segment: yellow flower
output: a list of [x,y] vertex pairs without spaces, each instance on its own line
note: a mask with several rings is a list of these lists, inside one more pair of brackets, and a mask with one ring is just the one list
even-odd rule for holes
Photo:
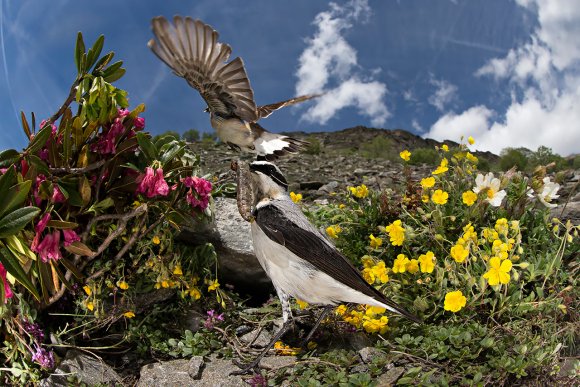
[[466,159],[474,164],[477,164],[478,162],[478,158],[469,152],[467,152],[466,155]]
[[431,173],[434,175],[436,175],[441,174],[447,171],[448,171],[448,160],[445,158],[443,158],[440,163],[440,164],[436,169],[436,170]]
[[443,144],[441,147],[441,148],[444,152],[448,152],[449,150],[449,148],[447,144]]
[[470,190],[468,190],[462,194],[463,203],[467,205],[468,206],[472,206],[475,202],[477,199],[477,194]]
[[466,304],[466,298],[459,289],[458,291],[448,292],[445,297],[444,304],[444,309],[453,313],[457,312],[463,308]]
[[352,195],[358,198],[363,198],[367,197],[369,192],[367,186],[363,184],[362,185],[355,187],[348,187]]
[[136,200],[132,203],[132,207],[135,208],[139,207],[142,204],[138,201]]
[[416,259],[411,259],[406,265],[406,269],[409,273],[414,274],[419,270],[418,260]]
[[424,189],[433,187],[435,183],[435,178],[433,177],[425,177],[427,178],[423,178],[420,183],[422,187]]
[[125,316],[123,317],[129,318],[133,318],[135,317],[135,313],[131,311],[128,311],[123,314]]
[[461,263],[465,261],[465,260],[469,255],[469,248],[465,248],[464,246],[460,244],[455,244],[451,249],[451,255],[454,260],[459,263]]
[[409,150],[405,150],[401,152],[400,153],[400,157],[405,161],[409,161],[411,156],[411,152],[407,151]]
[[505,235],[507,236],[509,229],[508,220],[505,218],[501,218],[497,220],[494,229],[500,234]]
[[490,286],[494,286],[500,284],[508,284],[511,278],[509,273],[512,268],[512,264],[511,260],[507,259],[502,261],[499,257],[493,256],[489,261],[490,267],[489,271],[484,274],[483,278],[487,279]]
[[422,202],[424,203],[428,203],[429,201],[429,196],[424,194],[423,196],[422,194]]
[[196,300],[200,299],[201,298],[201,294],[199,290],[195,287],[194,287],[189,290],[189,295]]
[[118,281],[117,284],[118,287],[123,290],[127,290],[129,287],[128,283],[122,280],[123,281]]
[[361,259],[361,263],[362,262],[364,267],[367,268],[371,268],[373,265],[374,267],[374,261],[372,257],[368,255],[364,255]]
[[87,285],[86,284],[83,288],[83,289],[88,296],[91,296],[92,292],[91,288]]
[[326,228],[326,232],[330,237],[335,239],[338,238],[338,235],[341,231],[342,233],[342,228],[338,225],[332,225]]
[[382,239],[379,237],[374,237],[373,233],[369,236],[370,240],[370,247],[374,249],[375,249],[381,246],[382,244]]
[[347,309],[347,306],[342,304],[335,309],[335,314],[342,316],[346,313]]
[[362,275],[366,282],[370,284],[374,284],[375,280],[375,277],[372,268],[364,268],[362,272]]
[[363,320],[363,327],[367,333],[377,333],[384,334],[387,330],[388,319],[387,316],[382,316],[378,319],[369,317],[364,315]]
[[180,265],[177,265],[174,267],[173,274],[179,276],[183,275],[182,269]]
[[433,193],[433,194],[431,198],[432,201],[437,204],[442,205],[446,204],[448,199],[448,193],[439,189]]
[[298,306],[300,309],[304,309],[308,307],[309,304],[306,302],[302,300],[298,299],[296,299],[296,302]]
[[375,279],[382,283],[385,283],[389,281],[388,273],[388,269],[387,269],[384,261],[380,261],[374,266],[370,269]]
[[474,138],[471,136],[469,136],[468,139],[468,143],[471,145],[473,145],[475,142]]
[[170,286],[170,284],[168,280],[162,280],[161,283],[161,287],[165,288],[169,288]]
[[429,273],[433,272],[435,264],[434,265],[435,259],[433,251],[429,251],[425,254],[420,255],[419,259],[420,267],[421,272],[425,273]]
[[274,348],[279,355],[288,356],[297,355],[300,351],[300,349],[291,347],[285,344],[280,341],[278,341],[274,344]]
[[348,323],[358,328],[362,327],[363,317],[364,316],[362,312],[354,310],[352,310],[348,316],[343,316],[343,320]]
[[220,285],[217,279],[216,280],[210,281],[209,280],[208,287],[208,291],[213,291],[219,288],[220,286]]
[[395,260],[393,264],[393,268],[392,269],[394,273],[403,273],[406,271],[407,265],[410,261],[404,254],[399,254]]
[[391,245],[397,246],[401,246],[405,238],[405,231],[402,225],[401,220],[397,220],[385,227],[385,231],[389,234]]
[[156,234],[152,239],[152,243],[156,245],[159,245],[160,243],[160,239]]
[[303,197],[302,194],[299,193],[297,194],[293,192],[290,192],[290,196],[293,202],[296,203],[300,202],[301,201]]
[[93,311],[94,309],[94,305],[92,301],[88,301],[87,303],[86,301],[86,306],[88,310]]

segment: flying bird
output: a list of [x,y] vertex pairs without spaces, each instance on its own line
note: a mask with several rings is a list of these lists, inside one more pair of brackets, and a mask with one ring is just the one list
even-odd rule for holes
[[306,95],[263,106],[257,106],[242,59],[238,57],[228,62],[232,50],[228,44],[218,42],[219,33],[210,26],[201,21],[188,17],[174,16],[173,25],[165,18],[160,16],[152,19],[152,29],[156,39],[152,39],[147,43],[153,53],[171,68],[177,76],[184,78],[191,87],[195,88],[206,102],[211,124],[222,141],[228,144],[231,148],[255,153],[263,159],[272,160],[289,153],[295,153],[304,148],[307,143],[284,135],[271,133],[262,127],[257,121],[268,116],[275,110],[314,98],[319,95]]
[[[241,374],[257,367],[261,359],[276,341],[280,339],[292,325],[292,315],[288,297],[294,297],[309,303],[331,306],[340,303],[355,303],[381,307],[401,315],[415,322],[420,322],[421,320],[387,297],[366,282],[360,273],[343,254],[338,251],[308,220],[297,205],[290,198],[287,191],[288,183],[278,167],[267,161],[256,161],[248,165],[241,162],[232,162],[232,169],[236,170],[238,183],[238,206],[240,213],[244,219],[251,222],[251,231],[255,253],[261,265],[272,281],[282,305],[283,325],[263,352],[251,363],[242,367]],[[326,307],[304,342],[308,340],[320,322],[332,308]]]

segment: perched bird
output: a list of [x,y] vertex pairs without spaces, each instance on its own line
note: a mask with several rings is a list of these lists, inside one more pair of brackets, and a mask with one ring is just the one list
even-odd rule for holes
[[[287,192],[288,184],[284,176],[276,165],[266,161],[255,161],[248,166],[240,162],[232,162],[232,169],[236,170],[238,183],[238,208],[243,218],[251,222],[251,230],[255,253],[261,265],[272,281],[282,305],[283,326],[255,361],[243,367],[242,373],[258,366],[260,360],[271,347],[292,325],[292,315],[288,297],[295,297],[311,304],[334,305],[341,303],[356,303],[382,307],[399,314],[415,322],[421,322],[418,318],[368,284],[357,269],[308,220],[297,205],[292,201]],[[305,340],[307,341],[322,319],[331,308],[327,307]]]
[[218,42],[218,32],[204,22],[187,17],[175,16],[173,25],[161,16],[152,19],[152,29],[156,39],[152,39],[147,43],[151,50],[179,76],[184,78],[190,86],[197,89],[207,104],[206,112],[209,112],[211,124],[222,141],[234,149],[257,153],[261,158],[272,160],[289,153],[297,153],[308,143],[283,135],[271,133],[257,123],[258,119],[267,117],[275,110],[314,98],[319,95],[306,95],[263,106],[257,107],[254,99],[254,95],[242,59],[238,57],[227,63],[231,52],[230,45]]

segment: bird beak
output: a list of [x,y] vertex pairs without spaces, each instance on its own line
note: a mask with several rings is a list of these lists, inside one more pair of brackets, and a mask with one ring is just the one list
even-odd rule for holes
[[210,112],[209,107],[206,107],[204,110],[204,112],[209,113]]

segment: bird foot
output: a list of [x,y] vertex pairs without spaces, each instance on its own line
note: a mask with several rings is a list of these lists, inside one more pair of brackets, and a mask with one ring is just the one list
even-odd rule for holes
[[229,374],[234,376],[243,375],[244,375],[252,373],[259,373],[259,363],[261,359],[257,359],[249,363],[244,364],[235,359],[231,361],[235,365],[241,369],[239,370],[233,371]]

